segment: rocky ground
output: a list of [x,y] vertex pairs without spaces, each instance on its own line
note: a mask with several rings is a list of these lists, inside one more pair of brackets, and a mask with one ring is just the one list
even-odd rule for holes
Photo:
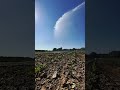
[[82,53],[78,51],[74,52],[64,52],[60,53],[60,52],[55,53],[50,52],[46,53],[37,53],[35,56],[35,82],[36,82],[35,86],[35,90],[85,90],[85,55]]
[[[0,60],[2,60],[0,63],[0,90],[34,90],[35,84],[34,75],[35,75],[34,73],[34,60],[28,58],[19,58],[21,59],[17,58],[14,58],[15,62],[14,60],[13,62],[13,58],[9,58],[7,57],[8,58],[3,58],[1,59],[0,57]],[[26,61],[22,62],[24,61],[20,62],[22,61],[19,62],[20,59],[28,61],[26,60],[29,59],[31,61],[33,61],[33,62],[24,62]],[[5,61],[7,62],[2,62]]]
[[[103,84],[101,85],[104,90],[107,90],[105,89],[110,90],[120,90],[120,60],[119,62],[120,58],[107,58],[109,59],[104,59],[98,62],[97,63],[98,69],[100,72],[100,77],[101,75],[100,80]],[[103,82],[104,80],[104,84]]]
[[119,59],[120,61],[119,57],[118,59],[114,58],[110,59],[112,58],[100,58],[102,59],[97,58],[97,59],[89,61],[89,63],[86,62],[86,87],[85,85],[86,89],[87,90],[120,90],[120,62]]

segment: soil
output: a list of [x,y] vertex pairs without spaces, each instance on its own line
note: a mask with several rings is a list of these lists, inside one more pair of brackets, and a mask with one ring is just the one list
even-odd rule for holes
[[45,66],[40,69],[40,70],[35,73],[35,81],[36,83],[35,90],[85,90],[85,54],[78,51],[73,51],[75,52],[70,51],[72,52],[59,52],[55,53],[49,52],[44,53],[40,52],[35,55],[35,60],[36,68],[40,65]]

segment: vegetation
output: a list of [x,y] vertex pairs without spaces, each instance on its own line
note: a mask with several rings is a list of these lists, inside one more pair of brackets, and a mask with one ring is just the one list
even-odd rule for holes
[[46,65],[42,64],[37,64],[35,67],[35,73],[38,73],[45,69]]
[[79,49],[75,48],[69,49],[64,49],[61,47],[59,48],[53,48],[53,51],[75,51],[76,50],[85,51],[85,48],[81,48]]

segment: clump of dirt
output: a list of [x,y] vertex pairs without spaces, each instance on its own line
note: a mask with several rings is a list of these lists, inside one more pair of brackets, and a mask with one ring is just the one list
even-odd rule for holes
[[35,57],[36,61],[35,60],[36,68],[38,67],[36,66],[42,65],[42,70],[37,70],[40,72],[36,72],[35,75],[35,81],[36,83],[35,90],[85,90],[85,56],[84,54],[79,52],[80,51],[76,51],[74,52],[67,52],[53,53],[51,52],[37,53]]

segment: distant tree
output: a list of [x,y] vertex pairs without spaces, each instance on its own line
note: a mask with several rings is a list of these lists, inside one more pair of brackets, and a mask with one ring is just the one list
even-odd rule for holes
[[62,51],[62,47],[61,47],[57,49],[59,50],[57,51]]
[[76,50],[74,47],[73,50]]
[[85,50],[85,48],[81,48],[80,50]]
[[92,56],[96,55],[96,52],[91,52],[90,55]]
[[120,51],[113,51],[109,53],[109,56],[116,57],[120,57]]
[[96,52],[91,52],[90,55],[91,57],[96,58],[97,54]]
[[53,51],[57,51],[57,48],[53,48]]

